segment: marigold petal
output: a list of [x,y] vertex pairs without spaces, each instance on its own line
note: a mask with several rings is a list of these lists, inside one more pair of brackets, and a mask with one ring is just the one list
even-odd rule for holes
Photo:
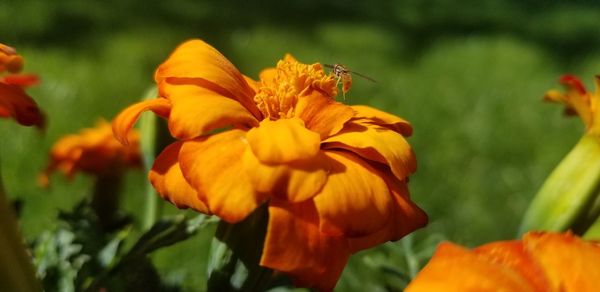
[[388,186],[394,200],[392,210],[392,214],[385,227],[374,233],[361,237],[348,239],[350,246],[353,253],[365,249],[390,241],[395,241],[414,231],[427,225],[428,221],[428,215],[421,209],[410,199],[408,187],[406,181],[401,181],[390,175],[382,175]]
[[258,126],[258,122],[250,112],[238,102],[232,99],[224,97],[214,92],[201,87],[190,85],[177,85],[173,89],[168,97],[172,105],[171,113],[169,117],[169,129],[173,136],[179,139],[188,139],[198,137],[211,131],[217,129],[232,125]]
[[254,154],[262,163],[273,164],[287,163],[292,161],[313,158],[319,151],[320,138],[318,134],[305,128],[303,121],[297,118],[281,119],[273,121],[268,119],[261,121],[259,127],[250,129],[247,134],[248,142]]
[[296,116],[304,120],[307,128],[320,134],[322,140],[337,133],[343,128],[344,124],[354,116],[354,112],[351,107],[335,101],[335,100],[315,90],[312,94],[305,96],[299,98],[296,107]]
[[301,203],[290,203],[283,200],[272,199],[269,208],[269,223],[260,265],[289,274],[297,286],[315,288],[321,291],[332,291],[349,257],[347,242],[343,237],[325,235],[319,231],[318,216],[313,202],[309,200]]
[[321,190],[327,179],[328,164],[322,155],[317,155],[308,159],[295,161],[290,163],[279,165],[267,165],[260,162],[248,147],[245,152],[243,157],[243,161],[246,172],[256,191],[263,193],[268,193],[274,195],[292,202],[300,202],[311,198]]
[[385,182],[373,168],[359,158],[349,153],[330,151],[325,151],[326,155],[330,164],[329,175],[327,182],[319,194],[314,199],[320,218],[320,230],[325,233],[335,235],[342,235],[354,237],[362,236],[374,233],[384,227],[391,216],[393,199]]
[[357,121],[347,122],[340,133],[323,141],[322,149],[343,149],[351,151],[367,159],[389,165],[392,171],[397,178],[402,180],[415,171],[417,166],[415,156],[410,145],[402,135],[385,127],[380,126]]
[[351,106],[355,112],[354,119],[365,119],[372,123],[389,128],[401,134],[406,137],[412,135],[412,127],[409,122],[401,118],[383,111],[368,106],[360,105]]
[[164,90],[161,85],[163,81],[182,84],[183,83],[194,84],[214,91],[220,94],[237,100],[257,117],[261,116],[253,101],[254,93],[252,89],[246,82],[243,76],[231,62],[217,50],[208,44],[201,40],[190,40],[178,46],[175,50],[164,63],[160,65],[155,74],[155,78],[160,90]]
[[481,256],[491,263],[502,265],[520,274],[524,280],[528,281],[535,290],[541,292],[548,291],[552,291],[545,273],[538,263],[525,248],[522,241],[518,240],[514,240],[510,241],[502,241],[489,243],[473,249],[473,252]]
[[525,246],[536,260],[542,267],[548,278],[554,291],[564,291],[568,292],[573,291],[598,291],[598,285],[600,277],[600,243],[594,242],[586,242],[570,233],[563,234],[553,233],[541,233],[534,232],[524,235],[523,240]]
[[176,142],[166,147],[158,156],[148,176],[150,181],[162,198],[172,203],[179,208],[191,208],[202,213],[210,214],[206,204],[200,200],[196,190],[190,186],[183,176],[178,159],[180,150],[183,142]]
[[518,274],[512,270],[501,265],[491,263],[484,257],[478,255],[472,251],[451,243],[443,242],[438,247],[432,258],[426,266],[421,270],[405,290],[407,292],[415,292],[446,291],[450,292],[479,291],[535,291],[535,288],[531,286]]
[[16,85],[5,84],[0,82],[0,117],[13,117],[20,125],[29,126],[35,125],[39,128],[43,128],[45,124],[45,118],[34,100],[26,94],[22,88]]
[[245,172],[241,157],[247,147],[244,136],[245,132],[240,130],[230,130],[228,131],[183,142],[179,157],[180,167],[185,178],[198,193],[202,201],[206,202],[210,211],[229,223],[235,223],[242,220],[265,201],[266,197],[254,191],[253,186]]
[[253,79],[245,75],[243,75],[243,77],[247,84],[251,87],[254,92],[257,92],[259,89],[261,84],[260,83],[260,82]]
[[114,135],[118,141],[125,145],[129,143],[127,139],[127,135],[142,113],[149,110],[162,117],[167,118],[169,115],[171,108],[171,104],[169,100],[162,98],[156,98],[139,102],[128,107],[119,113],[117,117],[113,121],[112,126]]
[[7,84],[16,85],[22,87],[26,87],[38,84],[40,80],[38,76],[34,74],[11,74],[0,78],[0,81],[5,83]]

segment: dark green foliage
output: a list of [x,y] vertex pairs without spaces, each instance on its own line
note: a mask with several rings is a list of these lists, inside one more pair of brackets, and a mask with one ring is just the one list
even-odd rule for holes
[[187,239],[213,221],[203,214],[190,220],[181,215],[173,218],[160,220],[138,238],[131,247],[126,248],[127,242],[131,242],[135,236],[130,225],[122,225],[119,229],[109,233],[101,227],[95,214],[87,202],[80,202],[72,212],[62,212],[59,217],[59,224],[55,230],[42,233],[32,244],[32,248],[38,275],[43,280],[44,288],[48,291],[101,291],[105,288],[109,291],[128,291],[141,289],[145,291],[176,291],[180,289],[172,284],[163,283],[160,276],[147,255],[161,248],[167,247]]

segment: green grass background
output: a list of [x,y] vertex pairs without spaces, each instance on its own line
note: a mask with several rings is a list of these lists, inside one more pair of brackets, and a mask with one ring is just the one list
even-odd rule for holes
[[[25,203],[21,219],[26,237],[30,239],[53,226],[58,210],[67,210],[77,201],[90,193],[91,178],[80,176],[71,182],[58,175],[52,178],[52,188],[44,191],[35,185],[35,178],[45,165],[49,148],[61,136],[92,125],[100,117],[110,119],[129,104],[139,99],[152,82],[153,71],[176,45],[189,38],[202,38],[222,52],[245,74],[256,78],[261,68],[272,66],[287,52],[304,62],[341,63],[378,81],[374,84],[357,78],[345,102],[351,104],[367,104],[404,117],[414,125],[414,134],[410,139],[418,158],[418,172],[411,178],[410,187],[413,198],[430,216],[430,226],[414,234],[415,241],[448,239],[471,247],[489,241],[514,238],[524,210],[544,179],[583,133],[579,119],[564,119],[559,106],[542,103],[541,98],[546,90],[559,87],[556,81],[561,74],[569,72],[580,75],[591,91],[593,75],[600,71],[600,3],[591,1],[431,1],[293,1],[157,1],[3,0],[0,4],[0,42],[15,46],[26,59],[26,71],[40,74],[43,83],[29,91],[48,115],[48,127],[44,134],[8,120],[0,121],[0,166],[8,193],[14,198],[22,198]],[[166,278],[179,282],[183,280],[188,291],[204,291],[207,241],[213,231],[209,230],[194,239],[156,254],[153,258]],[[401,257],[403,245],[399,242],[354,256],[337,288],[341,291],[387,291],[380,274],[373,272],[373,263]],[[128,174],[124,209],[138,215],[146,181],[142,172]],[[169,205],[164,207],[169,214],[179,212]]]

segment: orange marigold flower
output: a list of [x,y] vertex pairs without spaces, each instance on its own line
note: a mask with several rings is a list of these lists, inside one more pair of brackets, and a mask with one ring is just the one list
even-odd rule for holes
[[600,243],[585,241],[569,232],[565,233],[531,232],[524,235],[522,240],[502,241],[486,244],[471,250],[448,242],[440,244],[431,260],[408,286],[405,292],[434,291],[536,291],[576,292],[598,291],[600,275]]
[[47,186],[49,183],[49,175],[55,171],[59,171],[71,179],[79,171],[96,175],[103,175],[110,172],[115,172],[125,167],[141,167],[141,157],[139,147],[139,132],[133,131],[128,134],[128,138],[131,143],[127,147],[121,144],[113,137],[111,124],[101,119],[94,128],[88,128],[84,129],[78,134],[67,135],[56,142],[51,149],[50,156],[51,161],[44,172],[39,179],[40,185]]
[[565,114],[570,115],[579,115],[586,126],[588,131],[600,134],[600,122],[595,122],[600,119],[600,112],[598,108],[600,100],[600,75],[595,77],[596,92],[588,92],[583,84],[578,77],[571,75],[564,75],[558,81],[565,86],[566,91],[562,92],[558,90],[549,90],[545,95],[543,99],[547,101],[561,103],[565,105]]
[[405,137],[412,134],[412,125],[399,117],[365,106],[348,106],[335,101],[337,90],[335,77],[325,72],[321,64],[303,64],[288,55],[273,68],[262,71],[258,82],[241,74],[234,65],[215,49],[201,40],[191,40],[179,46],[157,70],[155,75],[160,97],[135,104],[124,110],[113,122],[114,133],[120,141],[127,143],[127,133],[143,111],[150,110],[168,120],[169,131],[178,141],[165,148],[157,158],[148,178],[163,198],[182,208],[190,207],[207,214],[214,214],[230,223],[240,222],[261,205],[267,203],[269,207],[269,221],[260,265],[290,274],[297,285],[329,290],[334,287],[351,253],[391,240],[396,240],[427,223],[427,215],[410,200],[407,185],[408,176],[416,169],[415,156]]
[[[34,100],[25,93],[24,88],[28,86],[33,85],[39,82],[37,76],[29,74],[16,74],[22,69],[23,63],[23,58],[16,53],[15,49],[0,43],[0,116],[5,118],[12,117],[19,123],[26,126],[34,125],[40,128],[44,126],[45,119]],[[6,71],[10,74],[2,76]]]

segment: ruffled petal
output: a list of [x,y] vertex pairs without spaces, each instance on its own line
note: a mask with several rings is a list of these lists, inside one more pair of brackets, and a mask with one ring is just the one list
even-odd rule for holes
[[329,175],[327,182],[321,191],[314,199],[320,218],[320,230],[325,233],[335,235],[342,235],[354,237],[362,236],[374,233],[384,227],[391,216],[393,205],[393,200],[386,184],[373,168],[356,156],[344,152],[324,151],[330,164]]
[[543,268],[555,291],[598,291],[600,275],[600,244],[596,242],[586,242],[570,233],[563,234],[553,233],[528,233],[523,238],[524,245],[528,249],[535,259]]
[[169,117],[169,128],[172,135],[179,139],[188,139],[198,137],[211,131],[217,129],[232,125],[247,125],[245,127],[258,126],[258,122],[252,114],[243,106],[238,102],[232,99],[224,97],[214,92],[201,87],[190,85],[179,85],[174,87],[169,96],[165,96],[171,101],[172,106],[171,113]]
[[245,172],[241,158],[247,146],[244,136],[246,132],[239,130],[232,130],[183,142],[179,157],[180,167],[185,178],[198,193],[202,201],[206,202],[210,211],[229,223],[235,223],[242,220],[266,200],[266,196],[255,192],[251,182]]
[[294,281],[296,286],[313,288],[323,291],[332,291],[349,257],[347,242],[343,237],[329,236],[319,232],[318,216],[313,202],[309,200],[301,203],[290,203],[283,200],[272,199],[269,208],[269,223],[260,265],[289,274]]
[[286,200],[293,202],[300,202],[311,198],[319,192],[327,180],[328,165],[322,154],[308,159],[295,161],[290,163],[278,165],[267,165],[260,162],[248,147],[245,152],[243,158],[243,162],[246,172],[256,191],[263,193],[268,193]]
[[536,291],[535,287],[533,287],[518,274],[504,266],[489,262],[486,258],[478,255],[472,251],[451,243],[443,242],[438,247],[432,258],[426,266],[421,270],[405,290],[407,292],[415,292],[446,291],[450,292],[475,291]]
[[127,135],[142,113],[149,110],[162,117],[167,118],[169,115],[171,108],[171,104],[169,100],[162,98],[156,98],[142,101],[132,105],[122,111],[113,121],[112,125],[114,134],[117,140],[119,140],[122,144],[126,145],[128,144]]
[[5,84],[0,82],[0,117],[13,117],[20,125],[29,126],[35,125],[39,128],[43,128],[45,124],[45,118],[34,100],[26,94],[22,88],[16,85]]
[[360,105],[355,105],[350,107],[354,108],[355,114],[353,119],[364,119],[372,123],[389,128],[401,134],[406,137],[412,135],[412,127],[409,122],[401,118],[383,111],[368,106]]
[[395,241],[414,231],[427,225],[428,221],[428,217],[426,213],[415,204],[410,198],[407,183],[399,180],[390,175],[382,175],[393,197],[393,201],[392,214],[385,227],[374,233],[361,237],[348,239],[350,246],[353,253],[379,245],[388,241]]
[[511,241],[502,241],[489,243],[473,249],[473,252],[484,258],[491,263],[502,265],[514,271],[519,274],[534,287],[540,292],[547,291],[553,291],[551,288],[545,273],[536,260],[532,256],[524,246],[522,241],[518,240],[513,240]]
[[296,117],[298,117],[305,121],[306,127],[312,131],[319,133],[322,140],[337,133],[343,128],[344,124],[354,116],[354,112],[351,107],[335,101],[335,100],[315,90],[312,94],[305,96],[299,98],[296,107]]
[[319,148],[320,138],[318,134],[305,128],[303,121],[297,118],[281,119],[273,121],[268,119],[261,121],[259,127],[250,129],[247,134],[248,142],[253,153],[262,163],[271,164],[277,164],[286,163],[297,160],[309,159],[317,155]]
[[343,149],[351,151],[367,159],[389,165],[392,171],[397,178],[402,180],[412,173],[416,171],[416,159],[411,147],[404,137],[400,134],[387,128],[381,126],[358,121],[347,122],[341,132],[336,135],[325,140],[322,145],[322,149]]
[[192,84],[212,90],[220,94],[239,101],[243,105],[258,118],[260,114],[253,101],[254,92],[245,80],[243,76],[233,64],[229,60],[213,47],[201,40],[191,40],[179,45],[164,63],[160,65],[155,74],[156,81],[159,86],[159,90],[163,93],[162,83],[167,82],[175,84]]
[[151,170],[148,176],[150,181],[162,198],[172,203],[179,208],[191,208],[202,213],[210,214],[206,204],[200,200],[196,190],[190,186],[183,176],[178,159],[180,150],[183,142],[175,142],[164,149],[161,154],[157,157]]

